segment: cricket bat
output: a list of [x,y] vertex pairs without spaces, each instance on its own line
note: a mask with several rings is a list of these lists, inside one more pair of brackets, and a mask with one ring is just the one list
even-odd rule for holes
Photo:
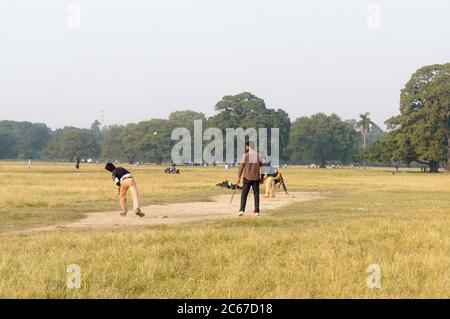
[[237,191],[238,187],[238,185],[236,185],[236,186],[233,193],[232,197],[230,201],[230,205],[231,205],[233,201]]

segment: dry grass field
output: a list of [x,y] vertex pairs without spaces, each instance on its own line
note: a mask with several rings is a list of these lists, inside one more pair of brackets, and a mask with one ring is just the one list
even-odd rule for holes
[[[283,172],[290,190],[302,192],[310,191],[321,192],[323,199],[292,205],[259,218],[250,217],[163,226],[130,227],[112,230],[64,230],[24,235],[11,234],[15,230],[79,219],[87,212],[117,210],[117,194],[109,174],[95,165],[86,165],[78,172],[70,165],[37,163],[29,170],[24,163],[0,163],[0,298],[217,298],[313,298],[450,297],[450,174],[422,174],[411,169],[392,176],[392,169],[325,169],[285,168]],[[183,168],[181,176],[166,176],[158,166],[131,167],[137,178],[144,204],[200,201],[225,192],[213,186],[224,179],[234,179],[235,171],[226,172],[221,168]],[[381,268],[381,289],[367,288],[367,266],[377,263]],[[66,284],[70,263],[81,266],[81,289],[68,289]]]

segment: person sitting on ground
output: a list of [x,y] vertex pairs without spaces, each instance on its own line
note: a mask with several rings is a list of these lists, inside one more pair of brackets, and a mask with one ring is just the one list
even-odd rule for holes
[[107,163],[105,167],[106,170],[112,173],[112,177],[116,185],[119,187],[118,192],[120,196],[120,203],[122,211],[120,216],[127,216],[128,212],[126,198],[128,190],[130,190],[132,195],[134,210],[137,216],[142,217],[146,215],[141,211],[140,202],[140,198],[139,194],[134,177],[129,171],[121,167],[117,167],[111,163]]
[[229,189],[233,189],[233,190],[237,188],[237,189],[241,189],[242,188],[238,185],[236,185],[231,182],[227,180],[225,181],[224,181],[215,185],[218,187]]

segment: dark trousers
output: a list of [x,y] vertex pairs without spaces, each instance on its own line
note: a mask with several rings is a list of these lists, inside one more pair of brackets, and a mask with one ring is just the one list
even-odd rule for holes
[[259,213],[260,211],[260,182],[259,180],[253,181],[248,180],[244,178],[243,185],[243,187],[241,197],[241,205],[240,210],[241,212],[245,212],[248,197],[250,189],[251,188],[253,189],[254,199],[255,213]]

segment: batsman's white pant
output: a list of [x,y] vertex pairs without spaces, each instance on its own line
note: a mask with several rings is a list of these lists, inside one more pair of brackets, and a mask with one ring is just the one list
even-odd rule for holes
[[129,178],[122,181],[120,189],[120,203],[122,211],[123,212],[128,212],[127,204],[127,200],[126,198],[128,190],[130,190],[131,194],[132,194],[133,206],[135,212],[136,212],[141,208],[140,205],[140,197],[136,184],[135,180],[133,178]]

